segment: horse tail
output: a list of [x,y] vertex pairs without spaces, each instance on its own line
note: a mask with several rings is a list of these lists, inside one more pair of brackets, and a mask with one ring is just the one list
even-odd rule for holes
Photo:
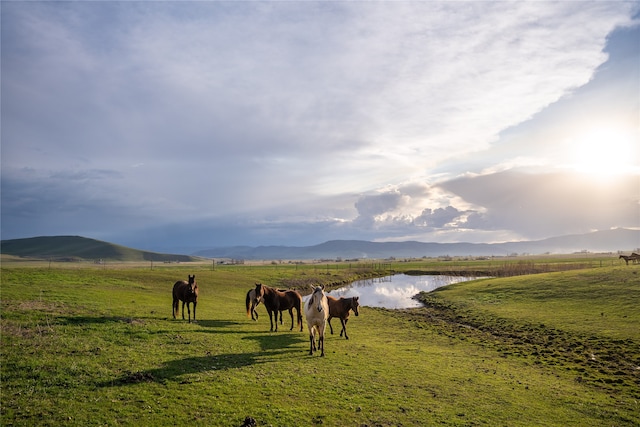
[[247,317],[250,317],[251,314],[250,309],[250,303],[251,301],[250,294],[252,290],[249,290],[246,295],[246,309]]
[[302,298],[296,291],[296,300],[297,308],[296,306],[297,312],[297,325],[300,326],[300,330],[301,332],[303,327],[302,310]]
[[174,285],[172,293],[173,299],[172,308],[173,313],[173,317],[174,319],[178,317],[179,311],[179,294],[178,290],[179,290],[180,281],[179,281],[174,284]]

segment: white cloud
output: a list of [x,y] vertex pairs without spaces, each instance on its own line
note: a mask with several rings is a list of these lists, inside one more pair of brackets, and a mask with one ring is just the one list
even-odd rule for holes
[[[618,2],[511,2],[382,2],[170,3],[86,3],[3,3],[2,50],[3,141],[2,145],[3,219],[24,203],[18,188],[43,205],[53,200],[40,192],[45,187],[65,206],[96,206],[95,216],[108,204],[121,216],[161,223],[234,217],[267,218],[271,224],[318,222],[344,229],[356,218],[353,235],[385,224],[398,233],[415,219],[442,227],[466,220],[472,224],[487,203],[434,187],[434,170],[441,165],[490,148],[505,130],[526,120],[589,81],[608,56],[602,51],[608,34],[618,25],[627,24],[637,4]],[[95,179],[86,179],[84,191],[68,192],[77,176],[96,176],[95,171],[110,171]],[[22,172],[27,167],[39,172],[27,179]],[[79,209],[76,223],[87,217]],[[89,230],[100,219],[87,220]],[[508,159],[492,159],[494,165]],[[455,175],[465,170],[446,170]],[[97,204],[95,194],[104,195]]]

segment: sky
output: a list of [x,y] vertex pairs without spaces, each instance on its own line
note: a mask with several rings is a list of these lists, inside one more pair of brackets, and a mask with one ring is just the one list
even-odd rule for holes
[[277,2],[1,2],[1,239],[74,234],[143,249],[170,252],[239,245],[312,245],[335,239],[440,242],[498,242],[528,240],[617,228],[640,228],[640,2],[607,1]]

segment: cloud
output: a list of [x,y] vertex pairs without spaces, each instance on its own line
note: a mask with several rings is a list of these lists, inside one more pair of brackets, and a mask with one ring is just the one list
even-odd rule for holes
[[414,219],[414,224],[418,226],[423,226],[435,228],[443,228],[452,223],[463,215],[463,212],[452,206],[448,206],[445,208],[429,209],[425,209],[420,216]]
[[636,183],[640,181],[640,175],[625,175],[605,184],[589,178],[582,174],[568,174],[550,173],[532,174],[515,171],[506,171],[487,175],[461,178],[439,184],[441,188],[454,194],[475,205],[482,207],[483,211],[474,212],[469,218],[466,226],[470,228],[518,230],[529,238],[539,238],[562,234],[581,233],[596,229],[607,229],[613,227],[637,227],[640,216],[640,195]]
[[[471,179],[435,186],[440,180],[466,172],[459,161],[492,150],[506,130],[523,123],[592,80],[596,69],[607,60],[606,38],[616,26],[628,25],[638,5],[623,2],[491,3],[406,2],[374,3],[330,2],[223,3],[17,3],[3,3],[2,48],[2,236],[80,230],[95,234],[107,230],[177,228],[177,224],[212,225],[218,236],[234,229],[240,241],[293,238],[316,240],[322,236],[389,238],[472,225],[502,230],[522,225],[492,211],[504,201],[475,200],[462,187],[478,182]],[[453,163],[458,169],[437,170]],[[493,157],[488,167],[501,162]]]

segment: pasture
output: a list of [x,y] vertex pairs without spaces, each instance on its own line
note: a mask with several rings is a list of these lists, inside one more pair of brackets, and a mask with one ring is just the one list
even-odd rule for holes
[[[248,415],[260,426],[287,426],[532,425],[541,426],[592,425],[632,426],[640,424],[640,269],[634,266],[610,265],[579,270],[487,279],[453,285],[423,297],[429,306],[413,310],[389,310],[360,307],[360,315],[349,320],[349,340],[326,333],[325,357],[309,356],[309,338],[306,323],[302,332],[284,327],[271,333],[264,305],[257,307],[261,317],[256,323],[246,316],[245,297],[256,281],[274,287],[340,282],[344,277],[329,267],[303,271],[295,266],[241,266],[175,265],[151,269],[143,267],[28,267],[3,264],[1,294],[2,425],[102,425],[106,426],[175,425],[240,426]],[[198,316],[195,323],[172,318],[172,285],[195,273],[199,289]]]

